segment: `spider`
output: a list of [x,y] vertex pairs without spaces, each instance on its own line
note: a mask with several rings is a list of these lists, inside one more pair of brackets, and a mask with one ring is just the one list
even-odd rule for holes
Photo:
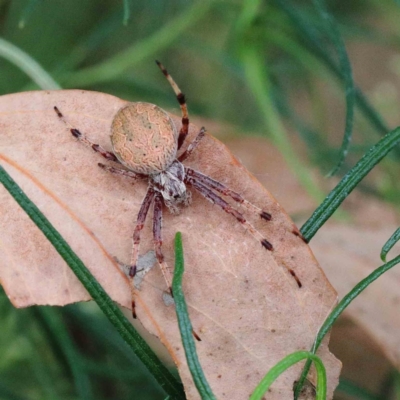
[[[71,134],[81,142],[89,146],[106,159],[120,165],[117,167],[98,163],[99,167],[112,173],[135,179],[143,178],[148,180],[148,188],[139,210],[133,236],[133,243],[130,264],[125,266],[127,275],[130,281],[132,296],[132,314],[136,319],[133,279],[137,270],[141,232],[151,205],[153,202],[153,236],[156,257],[170,293],[173,297],[170,273],[162,252],[162,220],[163,204],[174,214],[178,213],[180,208],[189,206],[192,198],[187,186],[192,187],[204,197],[232,216],[252,234],[266,250],[273,251],[273,246],[242,214],[219,195],[220,194],[231,199],[266,221],[271,220],[271,214],[260,209],[245,199],[241,195],[208,176],[188,167],[184,166],[182,162],[188,158],[198,146],[207,131],[202,127],[195,138],[180,156],[176,155],[183,145],[188,134],[189,122],[188,112],[184,94],[180,90],[178,86],[162,64],[155,61],[173,88],[180,106],[182,115],[182,125],[179,131],[166,111],[153,104],[141,102],[130,103],[119,110],[114,117],[111,127],[111,140],[113,152],[107,151],[90,140],[76,128],[70,128]],[[62,121],[69,126],[60,110],[54,105],[54,110]],[[294,273],[290,271],[299,286],[301,285]]]

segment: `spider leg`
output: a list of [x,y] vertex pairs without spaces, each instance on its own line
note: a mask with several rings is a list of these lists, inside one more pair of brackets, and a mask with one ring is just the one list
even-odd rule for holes
[[137,264],[139,253],[140,241],[140,237],[149,209],[154,197],[155,193],[153,189],[149,188],[144,199],[142,203],[139,211],[135,228],[133,235],[133,242],[131,258],[130,267],[128,273],[128,277],[130,281],[131,290],[132,298],[132,312],[133,318],[136,318],[135,303],[134,294],[135,296],[135,290],[134,283],[133,279],[136,273],[137,268]]
[[144,175],[138,174],[130,170],[128,170],[111,166],[105,165],[101,163],[98,163],[98,166],[103,169],[109,172],[113,173],[117,175],[126,176],[135,180],[145,177]]
[[107,151],[98,144],[92,142],[83,134],[77,129],[72,127],[67,121],[64,116],[56,106],[54,106],[54,110],[61,121],[67,126],[70,131],[72,135],[84,144],[92,148],[96,152],[100,153],[105,159],[119,163],[119,161],[115,155],[111,152]]
[[245,199],[238,193],[230,189],[221,183],[201,173],[190,168],[185,167],[185,173],[189,176],[195,178],[196,181],[200,182],[222,194],[230,197],[235,201],[245,207],[251,212],[268,221],[272,218],[270,213],[264,211]]
[[175,93],[181,109],[182,113],[182,126],[179,133],[178,142],[178,149],[180,149],[188,133],[189,124],[189,120],[187,107],[186,103],[185,96],[181,91],[176,83],[173,79],[169,74],[165,67],[158,61],[155,61],[169,82],[173,89]]
[[167,285],[169,292],[173,297],[171,282],[171,277],[169,269],[167,264],[164,259],[164,256],[162,252],[162,196],[160,192],[155,195],[154,206],[153,233],[156,257],[160,265],[162,273]]
[[185,152],[181,154],[178,158],[178,161],[182,162],[190,156],[197,147],[198,145],[205,135],[206,131],[204,127],[202,127],[200,131],[197,135],[195,139],[191,142]]
[[260,242],[263,247],[272,252],[273,248],[271,243],[264,238],[258,230],[249,222],[245,219],[243,215],[223,199],[202,183],[193,177],[189,177],[185,180],[190,184],[204,197],[213,203],[221,207],[224,211],[233,216]]
[[[199,181],[194,177],[186,177],[185,181],[190,184],[204,197],[209,200],[213,203],[219,206],[226,212],[232,215],[260,242],[262,246],[268,250],[272,251],[273,247],[271,243],[264,238],[261,234],[251,223],[247,221],[241,213],[236,210],[223,199],[215,193],[204,184]],[[300,289],[302,285],[300,280],[292,269],[284,265],[284,266],[296,282],[296,283]]]

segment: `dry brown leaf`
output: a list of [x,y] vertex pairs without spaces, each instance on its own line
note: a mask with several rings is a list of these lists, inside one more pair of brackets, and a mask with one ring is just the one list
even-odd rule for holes
[[[206,376],[218,399],[246,399],[265,373],[277,362],[291,352],[310,348],[319,327],[336,302],[336,295],[306,244],[295,233],[296,229],[291,220],[275,200],[216,139],[208,135],[186,164],[221,181],[273,215],[270,223],[249,217],[274,246],[274,252],[268,252],[233,218],[194,193],[192,205],[176,216],[164,213],[163,251],[170,266],[174,265],[173,240],[176,231],[182,232],[185,255],[184,289],[193,325],[202,340],[196,347]],[[127,178],[115,176],[97,167],[97,162],[104,162],[96,153],[76,141],[56,116],[52,107],[56,105],[73,125],[110,150],[109,129],[113,116],[125,102],[109,95],[77,91],[33,92],[0,97],[0,162],[58,230],[114,300],[125,307],[130,307],[130,292],[125,278],[112,261],[112,255],[128,263],[131,247],[131,236],[138,209],[146,189],[146,183],[139,182],[134,185]],[[0,188],[1,257],[0,264],[0,279],[12,303],[18,307],[40,304],[62,305],[89,299],[88,295],[57,253],[4,189]],[[199,398],[187,368],[173,306],[166,307],[161,298],[166,287],[159,269],[153,268],[146,276],[137,300],[138,317],[147,330],[159,336],[177,364],[189,399]],[[292,384],[298,377],[301,366],[297,365],[278,378],[267,395],[268,399],[292,399]],[[325,343],[318,352],[328,367],[330,399],[337,383],[340,364],[329,352]],[[152,249],[151,218],[148,218],[142,237],[141,254]],[[300,289],[286,268],[292,268],[303,284]],[[199,130],[192,126],[189,141]]]
[[[390,205],[356,191],[342,204],[350,219],[345,222],[329,220],[313,239],[310,244],[328,277],[341,298],[345,295],[361,280],[383,263],[380,258],[381,247],[400,225],[400,216]],[[400,368],[400,318],[399,314],[400,296],[400,266],[396,266],[382,276],[360,295],[345,311],[345,316],[355,322],[373,338],[396,368]],[[313,202],[284,163],[282,158],[277,155],[274,147],[266,141],[255,139],[250,141],[236,140],[231,142],[230,146],[235,154],[240,156],[261,181],[272,190],[286,209],[302,215],[312,210]],[[400,243],[388,254],[388,260],[400,253]],[[253,158],[249,164],[248,154],[258,154],[258,158]],[[275,157],[270,156],[275,153]]]

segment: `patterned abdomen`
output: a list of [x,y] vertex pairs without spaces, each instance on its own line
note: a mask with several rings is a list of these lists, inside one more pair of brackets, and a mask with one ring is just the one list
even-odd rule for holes
[[136,102],[128,105],[120,109],[114,118],[111,128],[111,141],[113,146],[113,150],[118,159],[124,166],[137,173],[148,175],[159,173],[165,170],[169,167],[176,157],[178,132],[169,115],[159,107],[153,104],[141,102]]

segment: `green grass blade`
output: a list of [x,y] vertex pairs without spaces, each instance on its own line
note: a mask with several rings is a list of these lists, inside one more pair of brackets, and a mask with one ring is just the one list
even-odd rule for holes
[[[400,262],[400,256],[397,256],[396,258],[374,270],[374,271],[361,281],[347,294],[343,298],[333,310],[324,322],[317,335],[311,352],[315,354],[319,347],[323,339],[332,327],[334,323],[337,319],[352,301],[364,290],[384,273],[395,266]],[[308,359],[304,368],[295,391],[295,399],[297,399],[305,380],[311,365],[311,361]]]
[[36,206],[29,199],[12,179],[2,166],[0,166],[0,181],[16,201],[42,232],[73,271],[89,293],[123,338],[165,391],[175,399],[185,399],[181,384],[176,379],[160,361],[147,344],[140,336],[123,314],[85,266],[58,232]]
[[[274,0],[281,10],[285,12],[292,22],[294,27],[296,28],[306,42],[307,48],[323,61],[326,65],[334,74],[338,78],[342,81],[344,81],[344,77],[341,70],[331,58],[324,47],[321,44],[320,37],[308,19],[300,12],[299,7],[293,6],[293,4],[287,0]],[[369,120],[376,130],[382,134],[386,134],[390,129],[385,123],[383,119],[368,101],[360,89],[356,87],[355,90],[355,96],[356,102],[360,109]]]
[[336,390],[343,393],[348,396],[351,396],[359,400],[379,400],[379,397],[370,393],[370,392],[354,383],[350,381],[342,379],[340,379],[339,384]]
[[326,221],[335,211],[358,184],[372,169],[378,163],[400,142],[400,126],[386,135],[363,156],[357,163],[342,179],[339,183],[328,195],[322,203],[314,212],[302,227],[301,232],[308,243],[315,234]]
[[178,232],[175,237],[175,266],[172,286],[179,327],[187,361],[190,371],[197,389],[203,400],[214,400],[216,399],[207,381],[198,358],[195,343],[193,337],[193,329],[189,317],[187,307],[182,288],[182,279],[184,271],[184,261],[181,232]]
[[61,88],[53,79],[43,68],[40,64],[36,62],[33,58],[19,48],[4,39],[0,38],[0,56],[4,58],[10,62],[15,65],[29,76],[40,88],[44,90],[56,90]]
[[332,41],[335,47],[339,57],[339,61],[345,86],[346,111],[345,128],[341,147],[339,151],[339,160],[336,166],[329,172],[328,176],[332,176],[336,174],[341,167],[347,155],[352,135],[354,117],[355,95],[355,88],[351,65],[346,50],[345,45],[335,21],[329,13],[324,0],[314,0],[314,4],[321,18],[325,23]]
[[274,381],[291,366],[307,358],[309,362],[314,362],[316,368],[317,374],[316,400],[326,400],[326,391],[327,387],[326,370],[323,363],[319,357],[308,351],[298,351],[287,356],[276,364],[275,366],[271,368],[261,381],[252,394],[249,400],[260,400],[265,399],[265,394]]
[[96,84],[114,79],[121,75],[129,68],[152,56],[153,57],[172,44],[176,40],[184,34],[185,30],[192,28],[195,23],[206,14],[212,4],[211,0],[204,0],[196,2],[190,7],[168,23],[163,26],[149,37],[137,43],[120,53],[95,66],[89,67],[71,75],[67,82],[69,86],[81,87]]
[[318,188],[313,181],[309,172],[300,161],[289,140],[285,129],[274,104],[271,93],[271,83],[266,73],[265,61],[262,57],[258,48],[250,43],[243,45],[241,53],[242,59],[244,65],[246,78],[248,85],[254,97],[263,117],[265,126],[273,142],[299,180],[302,185],[312,197],[319,200],[323,198],[323,194]]
[[312,180],[308,171],[300,161],[287,136],[286,131],[280,117],[273,100],[273,88],[266,68],[266,64],[259,38],[258,33],[254,24],[258,15],[259,9],[261,4],[261,0],[246,0],[243,5],[240,17],[236,23],[236,35],[240,43],[239,48],[241,60],[244,66],[245,77],[249,88],[253,95],[263,117],[266,128],[274,144],[282,155],[303,186],[312,197],[322,200],[323,195]]
[[127,26],[130,18],[130,9],[129,0],[123,0],[123,25],[126,26]]
[[66,360],[72,376],[76,390],[77,398],[84,400],[89,400],[93,398],[93,394],[91,389],[89,377],[83,367],[79,357],[78,352],[68,332],[65,328],[65,325],[57,312],[56,313],[52,307],[37,307],[35,311],[36,315],[51,333],[52,338],[54,339]]
[[381,251],[380,256],[383,262],[386,262],[386,258],[387,254],[392,248],[400,239],[400,228],[398,228],[392,235],[384,245]]

